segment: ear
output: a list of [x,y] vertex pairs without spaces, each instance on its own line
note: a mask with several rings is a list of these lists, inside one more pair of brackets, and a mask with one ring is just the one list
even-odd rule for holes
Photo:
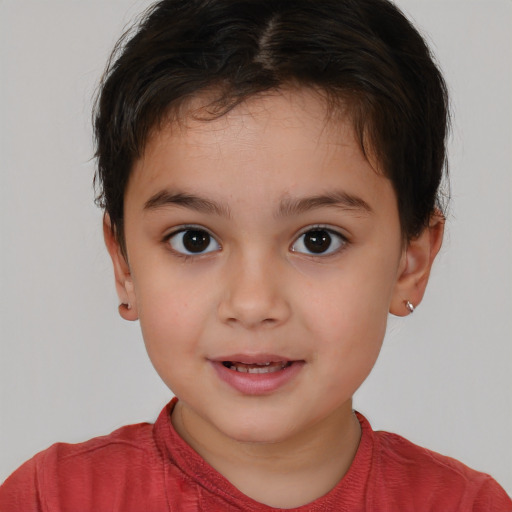
[[428,282],[433,262],[441,247],[443,238],[445,221],[444,216],[437,210],[431,217],[429,224],[416,238],[409,241],[406,249],[403,254],[398,277],[390,306],[390,313],[399,316],[405,316],[411,312],[406,305],[408,301],[415,307],[421,302]]
[[109,216],[106,212],[103,221],[103,230],[105,243],[113,263],[116,289],[120,303],[119,310],[120,315],[126,320],[134,321],[138,319],[138,315],[132,277],[128,263],[116,237]]

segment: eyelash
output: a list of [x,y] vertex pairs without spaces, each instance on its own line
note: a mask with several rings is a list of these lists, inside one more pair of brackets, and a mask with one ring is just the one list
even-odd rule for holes
[[[323,225],[314,225],[306,228],[296,237],[290,247],[290,251],[295,253],[304,254],[311,257],[320,258],[324,258],[335,255],[342,251],[346,247],[349,242],[345,236],[335,230]],[[222,249],[221,245],[217,240],[215,236],[202,226],[192,225],[185,225],[175,230],[164,237],[163,242],[167,244],[172,252],[178,256],[186,259],[205,255]],[[174,247],[170,242],[181,234],[191,233],[190,232],[202,233],[208,237],[206,249],[208,249],[213,241],[217,246],[212,249],[194,252],[187,248],[183,239],[177,241],[176,245],[181,247]],[[300,241],[304,236],[313,233],[325,233],[328,237],[327,246],[324,251],[322,245],[327,237],[321,237],[317,236],[318,247],[321,251],[316,252],[312,249],[307,247],[305,243]],[[297,250],[297,245],[301,244],[305,250]],[[335,244],[334,249],[331,249],[334,238]]]

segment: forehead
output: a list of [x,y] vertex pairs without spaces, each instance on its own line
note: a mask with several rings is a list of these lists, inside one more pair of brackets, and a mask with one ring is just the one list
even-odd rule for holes
[[355,134],[350,117],[339,110],[334,114],[328,110],[328,102],[313,90],[282,90],[250,98],[222,116],[213,118],[207,109],[211,99],[198,96],[187,105],[187,115],[174,122],[165,123],[149,137],[143,156],[135,164],[127,189],[127,197],[134,193],[142,198],[152,196],[162,187],[206,190],[210,193],[216,191],[224,193],[236,187],[268,196],[305,193],[313,184],[318,189],[329,188],[338,177],[344,176],[344,186],[361,195],[363,187],[368,196],[377,196],[382,186],[389,187],[389,183],[363,153]]
[[[244,142],[259,136],[261,142],[265,141],[265,135],[272,139],[277,136],[304,136],[309,140],[319,140],[321,134],[324,143],[342,143],[352,131],[348,114],[334,114],[334,109],[328,107],[326,98],[312,89],[300,89],[284,88],[251,96],[233,107],[224,109],[218,106],[218,96],[213,92],[196,96],[180,107],[178,112],[152,134],[145,147],[145,153],[152,150],[158,145],[172,143],[172,138],[179,144],[194,144],[211,148],[212,143],[217,144],[218,150],[226,146],[226,139],[230,139],[230,143],[243,146]],[[343,137],[336,137],[335,133],[343,130]],[[333,136],[325,137],[328,133]]]

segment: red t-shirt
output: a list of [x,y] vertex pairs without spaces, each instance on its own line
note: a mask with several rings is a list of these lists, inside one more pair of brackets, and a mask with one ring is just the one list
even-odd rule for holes
[[[115,512],[199,512],[268,512],[278,510],[258,503],[243,494],[208,464],[181,439],[172,426],[169,416],[175,403],[175,398],[163,410],[154,425],[145,423],[123,427],[109,435],[78,444],[56,444],[32,458],[11,475],[0,489],[0,512]],[[479,511],[512,512],[512,502],[503,489],[489,476],[470,469],[458,461],[421,448],[394,434],[373,431],[365,417],[358,415],[362,429],[361,442],[354,460],[347,474],[329,493],[307,505],[289,510],[297,511],[338,512],[376,511],[381,512],[413,511],[418,512]]]

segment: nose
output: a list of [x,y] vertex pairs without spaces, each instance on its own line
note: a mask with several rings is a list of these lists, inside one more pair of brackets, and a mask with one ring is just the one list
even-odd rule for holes
[[263,256],[253,256],[234,259],[227,264],[225,281],[223,288],[223,296],[219,305],[219,316],[222,322],[235,326],[241,326],[247,329],[255,329],[275,327],[284,323],[289,319],[291,312],[290,304],[287,299],[285,282],[283,271],[270,256]]

